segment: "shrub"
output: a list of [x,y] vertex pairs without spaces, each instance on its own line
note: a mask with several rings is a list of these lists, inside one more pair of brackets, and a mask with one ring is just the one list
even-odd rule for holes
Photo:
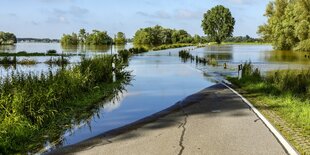
[[47,54],[56,54],[58,52],[56,50],[52,49],[50,50],[49,51],[48,49]]

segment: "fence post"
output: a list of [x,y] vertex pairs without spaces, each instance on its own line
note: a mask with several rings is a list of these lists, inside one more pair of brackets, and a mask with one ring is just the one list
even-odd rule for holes
[[243,67],[241,63],[239,66],[238,64],[238,79],[240,80],[242,77],[242,71]]

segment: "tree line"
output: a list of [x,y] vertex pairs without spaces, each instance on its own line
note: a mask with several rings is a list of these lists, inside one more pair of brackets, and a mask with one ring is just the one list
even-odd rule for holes
[[258,32],[262,37],[264,39],[271,42],[276,49],[286,50],[290,50],[294,49],[295,50],[310,51],[310,0],[276,0],[272,1],[267,5],[265,15],[268,19],[267,23],[260,26]]
[[263,42],[263,40],[259,38],[253,38],[248,35],[244,36],[239,36],[229,37],[224,40],[224,42],[229,42],[242,43],[246,43],[259,42]]
[[0,31],[0,45],[11,45],[16,43],[17,41],[16,37],[13,33],[5,32]]
[[136,32],[133,39],[133,42],[135,45],[140,44],[156,46],[159,45],[167,44],[186,43],[199,43],[202,41],[202,37],[198,35],[194,35],[193,38],[187,31],[180,29],[182,30],[179,30],[167,28],[162,27],[162,26],[157,25],[153,27],[142,28],[137,31]]
[[107,31],[105,31],[93,30],[92,33],[88,33],[85,29],[80,29],[79,33],[65,34],[62,37],[60,41],[62,45],[101,45],[120,44],[125,44],[127,40],[126,39],[125,34],[122,32],[118,32],[114,39],[114,40],[108,35]]

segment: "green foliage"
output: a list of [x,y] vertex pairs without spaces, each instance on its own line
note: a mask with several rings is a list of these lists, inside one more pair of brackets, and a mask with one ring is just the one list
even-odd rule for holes
[[116,45],[117,44],[126,44],[127,41],[126,38],[125,34],[122,32],[118,32],[114,41]]
[[233,18],[229,9],[221,5],[217,5],[219,6],[214,7],[210,10],[207,11],[204,15],[204,17],[202,21],[202,25],[201,25],[203,29],[205,34],[209,36],[211,39],[219,44],[225,39],[228,37],[231,37],[233,32],[235,23],[235,19]]
[[243,64],[242,71],[242,80],[252,79],[254,81],[252,82],[261,81],[262,79],[260,72],[258,68],[254,68],[254,67],[251,62],[246,62]]
[[87,38],[89,34],[87,33],[85,29],[80,29],[78,37],[79,37],[79,41],[82,45],[83,44],[85,43]]
[[157,46],[151,49],[154,51],[165,50],[165,49],[178,48],[192,46],[194,46],[194,44],[188,43],[178,43],[174,44],[168,44]]
[[[301,154],[307,154],[310,149],[304,146],[310,143],[306,141],[310,135],[310,82],[309,78],[310,74],[310,69],[307,70],[294,70],[274,71],[270,72],[259,80],[257,80],[257,76],[253,76],[257,73],[249,72],[250,76],[248,76],[239,80],[238,78],[228,78],[233,84],[239,86],[241,89],[246,91],[246,93],[242,93],[261,111],[264,112],[268,112],[263,114],[269,117],[272,122],[273,120],[276,126],[280,125],[278,129],[291,141]],[[282,128],[284,124],[279,124],[279,116],[285,123],[286,128]],[[275,118],[274,114],[277,114],[276,120]],[[293,130],[288,130],[287,126],[288,127]]]
[[142,47],[137,47],[139,48],[131,48],[127,50],[128,49],[120,50],[119,49],[118,54],[120,58],[121,58],[123,62],[127,63],[129,58],[133,55],[136,54],[144,53],[148,51],[147,49]]
[[[42,135],[38,135],[38,133],[46,134],[52,136],[54,131],[48,131],[53,126],[63,129],[58,135],[65,131],[61,125],[66,126],[71,123],[75,119],[71,115],[77,112],[84,112],[90,110],[94,103],[87,100],[84,102],[80,101],[80,97],[86,94],[92,95],[96,90],[104,88],[113,81],[112,71],[114,70],[117,79],[126,79],[130,74],[124,70],[125,65],[118,59],[112,56],[106,56],[91,58],[82,58],[81,63],[69,69],[60,69],[53,73],[52,71],[46,74],[42,73],[40,74],[17,72],[12,73],[0,78],[0,139],[0,154],[28,153],[26,152],[41,146],[42,145],[34,145],[34,139],[40,139],[43,141],[53,141],[55,137],[47,137],[42,139]],[[107,96],[106,91],[95,97],[100,101],[103,96]],[[112,59],[116,65],[115,69],[112,68]],[[82,108],[80,107],[84,107],[83,111],[76,111]],[[86,95],[84,99],[88,98]]]
[[90,45],[108,45],[112,44],[113,40],[112,39],[107,33],[108,32],[104,31],[93,30],[93,33],[89,34],[86,39],[85,44]]
[[179,30],[164,28],[158,25],[155,25],[157,26],[144,28],[138,30],[135,34],[135,35],[133,39],[135,45],[147,45],[156,46],[166,44],[186,43],[190,43],[193,42],[193,39],[189,33],[184,30]]
[[[309,46],[306,46],[304,41],[310,38],[310,1],[306,0],[293,0],[295,1],[287,0],[276,0],[269,3],[266,9],[265,15],[268,19],[267,23],[259,27],[258,33],[267,41],[270,41],[276,49],[285,50],[289,50],[293,49],[297,46],[303,46],[303,48],[295,48],[298,49],[302,49],[308,51],[310,50]],[[303,41],[302,45],[298,44]]]
[[6,32],[4,32],[0,31],[0,45],[11,45],[17,42],[16,36],[12,33]]
[[60,41],[63,46],[78,45],[85,45],[83,44],[90,45],[109,45],[113,43],[113,42],[112,38],[108,35],[106,31],[103,31],[93,30],[92,34],[86,33],[85,29],[81,29],[78,36],[76,33],[72,33],[71,35],[67,34],[64,34]]
[[241,43],[249,43],[258,42],[256,43],[260,42],[264,42],[262,40],[257,38],[253,38],[247,35],[245,36],[241,36],[229,37],[224,40],[224,42],[228,42]]
[[78,45],[79,41],[78,37],[76,33],[72,33],[71,35],[69,34],[64,34],[60,41],[61,43],[61,45]]
[[297,46],[293,49],[296,51],[305,51],[310,52],[310,39],[306,39],[308,40],[304,40],[298,43]]

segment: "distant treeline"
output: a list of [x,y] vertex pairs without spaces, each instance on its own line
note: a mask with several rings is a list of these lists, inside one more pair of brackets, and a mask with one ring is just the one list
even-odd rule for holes
[[134,36],[133,41],[135,45],[149,45],[156,46],[166,44],[186,43],[200,43],[206,40],[202,37],[198,35],[191,36],[187,31],[183,30],[179,30],[167,28],[163,28],[162,26],[157,25],[153,27],[142,28],[137,31]]
[[263,42],[263,40],[259,38],[253,38],[247,35],[245,36],[241,36],[229,37],[224,40],[224,42],[229,42],[244,43],[259,42]]
[[55,39],[43,38],[17,38],[17,42],[38,42],[47,43],[60,42],[60,40],[59,39]]
[[0,31],[0,45],[11,45],[16,43],[17,41],[16,37],[13,33],[5,32]]
[[101,45],[120,44],[125,44],[127,41],[124,33],[122,32],[118,32],[114,39],[114,40],[108,35],[107,31],[105,31],[93,30],[92,33],[88,33],[85,29],[80,29],[79,33],[65,34],[63,36],[60,41],[62,45]]

